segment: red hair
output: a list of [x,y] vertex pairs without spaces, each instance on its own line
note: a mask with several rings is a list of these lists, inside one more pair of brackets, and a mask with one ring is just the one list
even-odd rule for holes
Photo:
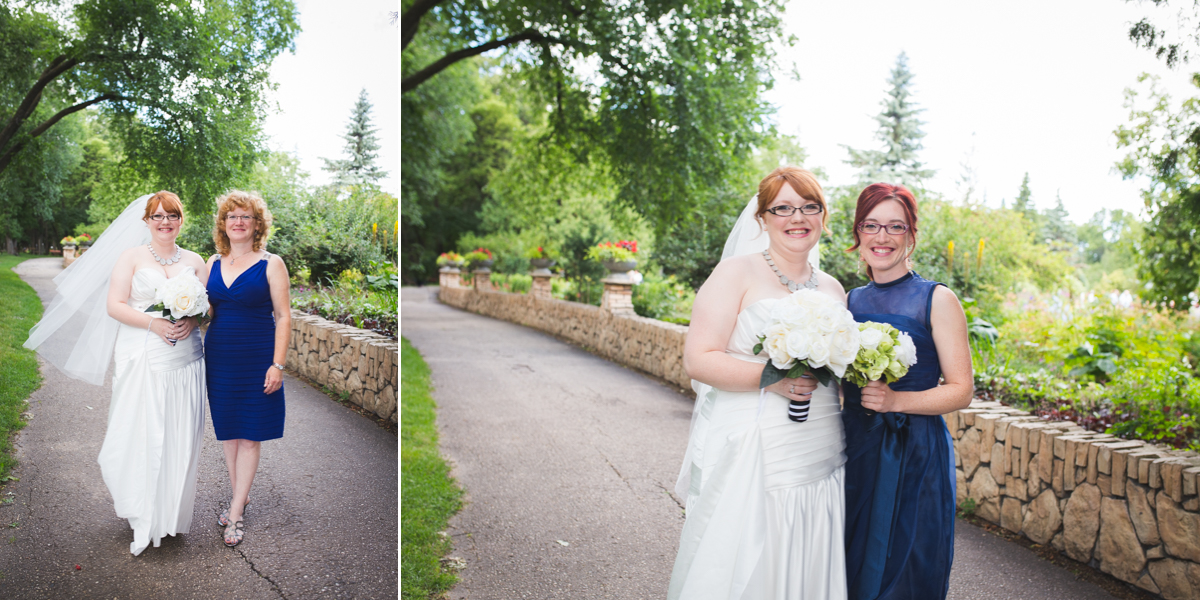
[[[909,230],[906,236],[911,236],[912,246],[907,248],[907,258],[911,257],[916,245],[918,226],[918,214],[916,201],[912,193],[902,185],[883,183],[876,183],[870,185],[861,192],[857,200],[852,232],[855,243],[845,251],[850,252],[860,249],[861,241],[858,227],[876,207],[886,201],[893,200],[899,203],[905,215]],[[873,281],[873,273],[871,267],[867,265],[867,276]]]
[[812,173],[802,168],[791,166],[783,166],[774,170],[760,182],[758,190],[758,203],[755,217],[761,221],[765,213],[777,196],[785,183],[791,186],[794,191],[804,199],[822,205],[822,229],[827,233],[831,233],[827,225],[829,214],[827,204],[821,187]]

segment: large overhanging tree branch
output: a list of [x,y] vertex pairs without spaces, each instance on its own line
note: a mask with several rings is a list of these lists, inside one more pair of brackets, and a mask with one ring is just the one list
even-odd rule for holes
[[418,31],[420,26],[421,19],[433,8],[445,0],[416,0],[404,13],[401,19],[402,41],[402,51],[407,48]]
[[269,86],[269,66],[274,57],[291,46],[298,29],[294,0],[168,0],[136,3],[125,0],[79,0],[52,15],[39,2],[16,6],[0,3],[0,176],[34,146],[31,142],[50,131],[66,117],[93,106],[110,117],[109,127],[122,139],[124,156],[135,168],[199,202],[209,201],[256,156],[261,147],[262,92]]
[[37,126],[25,136],[10,144],[8,139],[0,141],[0,148],[4,149],[0,157],[0,174],[4,171],[15,155],[21,151],[29,141],[40,136],[65,117],[69,115],[101,102],[122,99],[119,95],[112,94],[107,94],[79,103],[73,106],[63,109]]
[[422,83],[453,64],[468,58],[496,49],[514,45],[527,41],[547,44],[572,45],[569,41],[543,35],[539,32],[531,29],[503,39],[491,41],[477,46],[461,49],[447,54],[440,59],[402,80],[402,94],[415,89]]
[[501,63],[547,111],[546,143],[565,149],[579,161],[601,160],[619,183],[618,199],[660,225],[689,210],[689,200],[718,189],[772,127],[766,117],[771,109],[760,97],[770,87],[774,45],[782,38],[783,0],[696,3],[688,0],[509,0],[498,2],[477,0],[406,0],[402,89],[406,112],[437,114],[436,98],[449,98],[439,79],[448,77],[447,68],[486,53]]

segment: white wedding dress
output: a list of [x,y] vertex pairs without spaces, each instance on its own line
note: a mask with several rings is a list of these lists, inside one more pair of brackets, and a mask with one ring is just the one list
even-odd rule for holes
[[[117,515],[128,520],[135,534],[129,550],[136,556],[152,542],[158,548],[162,536],[188,533],[192,519],[198,466],[207,404],[202,340],[198,330],[172,347],[147,330],[121,324],[114,352],[115,369],[107,430],[98,460],[105,483],[113,498]],[[128,304],[141,312],[154,303],[154,289],[168,278],[161,269],[143,268],[135,272]],[[176,276],[196,278],[194,270],[188,267]]]
[[[813,393],[808,420],[800,424],[787,419],[787,399],[771,392],[729,392],[701,386],[680,483],[686,490],[686,518],[668,595],[669,599],[704,600],[845,599],[847,594],[844,552],[844,435],[837,392],[833,387],[821,386]],[[774,298],[753,303],[740,313],[726,352],[737,359],[763,364],[767,359],[750,353],[767,321]]]

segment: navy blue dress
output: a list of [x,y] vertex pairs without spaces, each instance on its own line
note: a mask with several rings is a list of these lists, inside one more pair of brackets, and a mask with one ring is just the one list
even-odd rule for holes
[[217,440],[242,439],[260,441],[282,438],[285,418],[285,400],[283,387],[269,395],[262,393],[267,369],[272,368],[275,344],[275,322],[267,277],[268,255],[239,275],[229,288],[222,277],[220,258],[213,263],[207,286],[209,301],[213,308],[213,317],[204,340],[209,404]]
[[[955,508],[955,478],[952,442],[942,417],[898,413],[870,414],[861,407],[861,389],[848,382],[844,385],[845,401],[842,415],[846,438],[846,550],[847,578],[850,600],[946,598],[953,555]],[[938,385],[941,372],[929,318],[933,292],[940,283],[927,280],[912,272],[895,281],[884,284],[871,283],[848,293],[848,307],[857,321],[886,322],[911,335],[919,359],[906,376],[889,386],[896,391],[925,391]]]

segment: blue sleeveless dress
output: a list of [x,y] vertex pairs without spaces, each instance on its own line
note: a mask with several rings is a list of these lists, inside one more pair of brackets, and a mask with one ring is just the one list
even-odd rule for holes
[[217,440],[242,439],[260,441],[282,438],[285,418],[285,400],[283,387],[269,395],[263,393],[264,379],[273,362],[275,341],[275,322],[266,271],[270,254],[240,274],[228,288],[221,274],[221,260],[214,261],[208,282],[207,289],[214,316],[204,340],[209,404]]
[[[952,442],[942,417],[899,413],[870,414],[861,407],[861,388],[848,382],[844,386],[843,420],[846,438],[846,556],[849,591],[851,600],[946,598],[953,557],[955,509],[955,478]],[[941,372],[929,318],[933,292],[940,283],[929,281],[912,272],[895,281],[884,284],[871,283],[848,293],[848,307],[857,321],[886,322],[911,335],[919,359],[906,376],[891,385],[894,391],[925,391],[938,385]]]

